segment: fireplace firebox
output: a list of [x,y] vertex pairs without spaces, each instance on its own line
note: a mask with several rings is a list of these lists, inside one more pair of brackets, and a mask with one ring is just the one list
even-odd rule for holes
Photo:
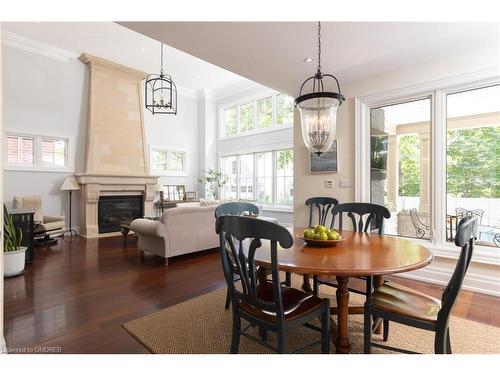
[[142,195],[117,195],[115,196],[100,196],[98,204],[98,223],[99,233],[107,233],[120,231],[120,222],[143,217],[144,204]]

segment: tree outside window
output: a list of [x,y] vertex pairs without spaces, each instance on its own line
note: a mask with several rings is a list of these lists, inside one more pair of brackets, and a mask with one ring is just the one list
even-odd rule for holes
[[279,126],[284,126],[293,125],[293,119],[294,111],[293,102],[293,98],[287,95],[283,94],[278,94],[276,97],[276,124]]
[[257,101],[257,122],[259,128],[270,128],[273,124],[273,103],[272,96],[264,98]]

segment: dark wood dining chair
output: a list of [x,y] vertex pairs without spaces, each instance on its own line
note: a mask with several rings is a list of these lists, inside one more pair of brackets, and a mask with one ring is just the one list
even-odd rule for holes
[[[321,353],[329,353],[329,337],[330,311],[328,299],[322,299],[293,288],[282,286],[279,276],[278,261],[278,242],[282,248],[290,248],[293,243],[293,238],[287,229],[277,224],[263,220],[241,216],[223,215],[217,219],[216,225],[220,240],[220,250],[225,279],[231,294],[232,315],[233,321],[232,330],[231,353],[237,353],[241,336],[244,336],[278,353],[285,353],[287,346],[287,337],[292,329],[303,326],[321,333],[321,338],[294,351],[296,354],[321,343]],[[254,260],[256,251],[262,246],[262,240],[270,240],[271,280],[258,282],[256,268]],[[260,330],[276,332],[277,336],[277,348],[246,332],[253,326],[258,326]],[[237,289],[233,275],[233,259],[242,285]],[[309,323],[317,319],[322,323],[319,328]],[[242,329],[241,319],[245,320],[250,323]]]
[[[384,217],[386,220],[391,216],[389,210],[385,207],[377,204],[356,202],[346,203],[337,205],[332,208],[332,214],[334,217],[338,216],[338,230],[342,231],[344,225],[343,220],[344,213],[351,219],[352,226],[352,230],[356,232],[371,232],[375,231],[379,234],[383,234]],[[319,291],[319,285],[323,284],[333,287],[339,286],[334,278],[320,278],[314,275],[313,280],[313,291],[314,295],[318,295]],[[354,293],[361,294],[366,296],[370,294],[372,286],[371,280],[365,277],[356,277],[363,280],[363,287],[349,287],[348,290]],[[358,309],[350,308],[349,314],[355,313],[360,315],[364,310],[361,305]],[[383,276],[377,276],[375,279],[375,285],[379,285],[383,284]],[[381,322],[378,319],[374,325],[375,330]]]
[[376,289],[367,299],[365,303],[364,346],[364,353],[370,353],[372,346],[404,353],[415,353],[411,351],[371,342],[371,323],[372,317],[382,318],[384,322],[384,329],[383,340],[387,342],[389,331],[389,321],[435,332],[434,349],[436,354],[452,354],[450,339],[449,324],[450,313],[459,293],[471,259],[478,227],[478,217],[468,217],[461,220],[455,236],[455,244],[462,249],[453,273],[443,292],[440,300],[403,286],[392,283],[387,283]]
[[[228,202],[220,205],[216,208],[215,213],[215,219],[223,215],[259,215],[259,208],[255,204],[247,202]],[[228,309],[231,301],[229,289],[226,296],[225,309]],[[286,274],[285,284],[290,287],[291,284],[291,273],[287,272]],[[235,280],[240,280],[236,268],[233,262],[233,268]]]
[[[305,205],[309,207],[309,218],[308,227],[314,227],[319,224],[319,225],[333,227],[334,223],[334,217],[331,213],[331,209],[335,206],[339,204],[338,200],[332,197],[312,197],[305,200]],[[303,277],[303,286],[304,290],[311,291],[310,282],[310,275],[304,274]],[[328,220],[328,216],[332,216],[330,220]],[[315,212],[317,212],[317,217],[315,213]],[[313,219],[317,218],[317,220]]]
[[[309,222],[308,226],[313,227],[317,224],[324,225],[322,226],[328,225],[327,222],[328,216],[331,215],[331,219],[329,224],[330,228],[334,226],[334,218],[331,213],[331,209],[335,206],[339,204],[338,200],[334,198],[330,197],[311,197],[305,201],[305,205],[309,207]],[[314,213],[317,209],[317,216],[318,220],[316,221],[313,220]]]
[[[344,203],[334,206],[331,211],[333,216],[338,216],[338,230],[342,232],[344,225],[344,220],[343,215],[346,214],[351,219],[352,225],[352,230],[356,232],[371,232],[375,231],[379,234],[383,233],[384,218],[388,219],[391,216],[389,210],[383,206],[371,203],[352,202],[354,203]],[[314,285],[313,290],[316,295],[318,292],[319,284],[325,284],[330,286],[337,287],[336,281],[315,277],[314,278]],[[367,295],[367,291],[366,288],[358,289],[349,288],[350,291],[355,293]],[[362,280],[366,280],[364,276]]]
[[[215,213],[215,219],[223,215],[242,215],[246,213],[250,215],[259,215],[259,208],[254,204],[247,202],[228,202],[220,205],[216,208]],[[225,309],[229,309],[231,298],[229,288],[226,296]],[[233,263],[233,274],[237,281],[239,278],[235,264]]]

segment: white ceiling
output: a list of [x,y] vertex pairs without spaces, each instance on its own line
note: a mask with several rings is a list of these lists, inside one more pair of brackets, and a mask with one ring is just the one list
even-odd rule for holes
[[[3,30],[42,43],[78,54],[85,52],[150,73],[158,73],[160,66],[160,43],[155,40],[112,22],[2,22]],[[253,88],[256,84],[244,78],[171,47],[164,46],[164,69],[166,73],[170,74],[178,86],[192,90],[207,89],[215,91],[222,90],[227,91],[227,87],[237,87],[241,89]]]
[[[223,68],[280,91],[296,96],[303,80],[314,73],[316,64],[316,22],[119,22],[121,24]],[[454,23],[348,22],[324,22],[322,26],[322,62],[323,72],[333,73],[344,83],[358,80],[415,65],[486,49],[498,55],[499,47],[499,23]],[[314,62],[306,64],[303,60],[307,57],[314,57]]]

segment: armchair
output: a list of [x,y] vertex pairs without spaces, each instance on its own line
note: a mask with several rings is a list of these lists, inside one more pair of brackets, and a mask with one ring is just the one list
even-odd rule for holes
[[35,231],[35,238],[39,238],[36,242],[46,245],[54,244],[58,241],[51,238],[50,235],[57,235],[62,233],[66,225],[64,216],[44,215],[42,208],[42,200],[40,196],[14,196],[13,201],[13,209],[28,209],[34,211]]

